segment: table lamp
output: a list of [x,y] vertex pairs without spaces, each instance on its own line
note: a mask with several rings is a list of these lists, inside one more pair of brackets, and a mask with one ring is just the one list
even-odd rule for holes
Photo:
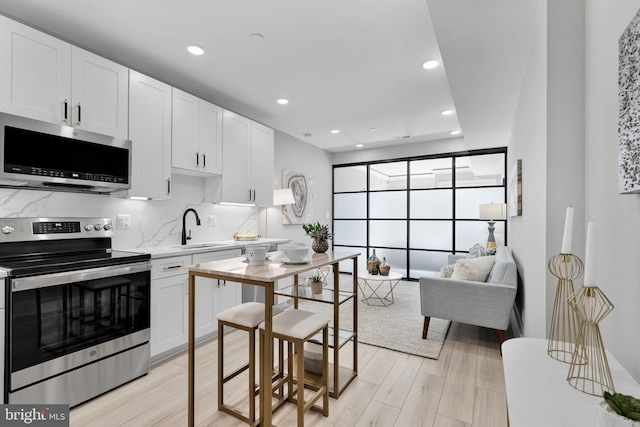
[[495,220],[502,220],[506,219],[506,204],[500,203],[492,203],[490,204],[481,204],[479,210],[479,219],[483,220],[487,220],[488,224],[489,224],[488,229],[489,232],[488,239],[486,246],[487,249],[494,248],[496,247],[496,243],[494,234],[495,226]]
[[[286,188],[282,189],[275,189],[273,193],[273,202],[272,206],[280,206],[290,204],[294,204],[295,200],[291,188]],[[268,206],[265,211],[265,237],[269,236],[267,233],[268,221]]]

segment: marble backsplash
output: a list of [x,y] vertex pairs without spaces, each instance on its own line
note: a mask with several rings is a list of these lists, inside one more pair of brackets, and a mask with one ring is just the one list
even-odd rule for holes
[[[258,208],[250,207],[221,205],[204,202],[204,183],[202,178],[179,175],[172,175],[172,199],[159,201],[143,201],[115,198],[105,195],[99,195],[0,188],[0,217],[110,217],[115,225],[117,214],[127,214],[131,216],[131,229],[123,230],[114,228],[113,247],[119,249],[148,247],[180,244],[183,213],[186,208],[195,208],[201,220],[201,226],[196,226],[195,217],[192,213],[188,214],[186,220],[187,229],[191,229],[192,243],[231,239],[234,233],[258,233]],[[209,215],[214,215],[217,220],[217,226],[209,226]]]

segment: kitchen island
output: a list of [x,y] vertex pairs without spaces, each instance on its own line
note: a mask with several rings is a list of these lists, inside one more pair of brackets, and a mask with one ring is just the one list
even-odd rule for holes
[[[275,254],[261,266],[252,266],[242,257],[210,262],[188,266],[189,276],[189,328],[188,351],[188,426],[193,427],[195,423],[195,325],[196,277],[203,277],[234,282],[239,286],[243,283],[265,287],[265,345],[260,350],[260,365],[265,369],[260,369],[260,426],[272,426],[271,400],[272,392],[271,376],[273,364],[273,349],[272,320],[275,285],[278,280],[294,276],[296,283],[299,274],[325,266],[332,266],[335,288],[339,283],[339,262],[353,260],[353,270],[354,290],[357,279],[357,257],[361,254],[354,252],[335,252],[331,251],[323,254],[315,253],[303,264],[286,264],[282,258],[281,253]],[[357,321],[355,321],[353,334],[354,346],[354,353],[357,353]],[[354,366],[352,379],[357,373],[357,367]]]

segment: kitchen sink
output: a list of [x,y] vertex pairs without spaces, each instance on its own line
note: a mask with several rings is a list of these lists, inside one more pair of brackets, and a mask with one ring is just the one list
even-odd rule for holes
[[193,249],[212,248],[219,247],[228,246],[228,244],[222,243],[201,243],[199,244],[195,244],[181,245],[171,246],[174,248],[185,249]]

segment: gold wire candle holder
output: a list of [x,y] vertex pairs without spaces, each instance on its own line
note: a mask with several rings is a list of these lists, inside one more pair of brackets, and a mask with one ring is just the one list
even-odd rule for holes
[[572,254],[564,254],[560,253],[551,257],[548,262],[548,269],[552,275],[558,278],[555,299],[548,340],[548,347],[547,351],[549,356],[564,363],[571,363],[575,343],[578,333],[579,321],[574,310],[569,307],[567,300],[574,292],[573,280],[577,279],[582,276],[584,269],[584,264],[580,258]]
[[605,391],[615,393],[614,385],[598,323],[612,311],[614,306],[602,291],[597,287],[586,287],[582,286],[569,297],[568,303],[576,313],[581,322],[567,379],[571,386],[584,393],[596,396],[602,396]]

